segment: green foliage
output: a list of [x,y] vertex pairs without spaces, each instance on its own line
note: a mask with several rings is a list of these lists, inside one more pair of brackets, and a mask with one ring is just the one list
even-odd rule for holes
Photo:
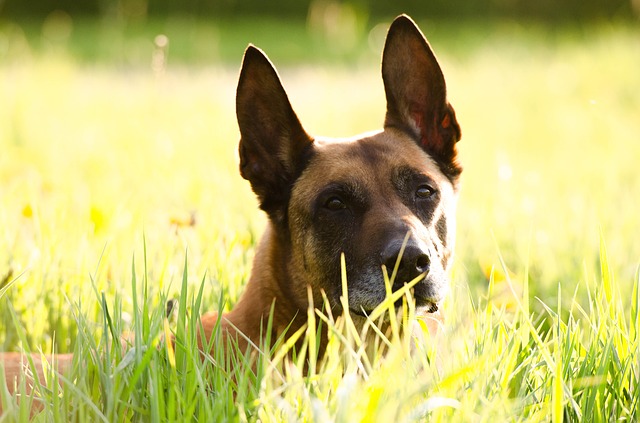
[[320,5],[329,5],[333,7],[347,6],[367,15],[395,15],[404,12],[417,16],[458,17],[515,16],[536,16],[554,20],[623,15],[630,16],[634,3],[623,0],[611,0],[607,2],[592,0],[564,0],[560,2],[549,0],[541,0],[534,2],[523,0],[502,1],[494,0],[478,0],[471,2],[460,0],[432,0],[424,3],[412,0],[397,0],[393,2],[378,2],[371,0],[350,0],[346,1],[326,0],[273,0],[268,2],[253,0],[235,1],[231,0],[213,1],[183,0],[179,2],[168,0],[86,0],[82,2],[75,2],[71,0],[60,0],[53,2],[42,0],[32,0],[28,2],[17,0],[6,0],[0,4],[0,12],[10,16],[21,15],[41,17],[55,10],[62,10],[73,15],[86,15],[96,17],[115,17],[127,20],[137,20],[174,14],[212,17],[245,15],[262,16],[285,16],[303,18],[308,15],[309,10]]
[[[443,310],[448,324],[442,333],[417,344],[398,330],[367,337],[346,318],[309,311],[312,324],[298,335],[305,346],[287,359],[291,342],[252,358],[224,355],[218,339],[212,340],[212,354],[203,359],[196,349],[196,319],[201,312],[228,309],[240,295],[264,221],[246,181],[238,176],[236,153],[238,135],[233,111],[237,63],[212,67],[191,66],[173,42],[179,31],[169,33],[168,60],[149,65],[155,48],[150,41],[141,48],[150,60],[79,61],[70,42],[49,48],[0,51],[0,99],[0,349],[75,353],[75,363],[62,395],[53,372],[40,389],[46,404],[39,421],[172,421],[195,418],[199,420],[466,421],[637,421],[640,413],[638,337],[640,322],[639,232],[640,176],[637,170],[640,99],[638,28],[597,26],[581,31],[516,26],[508,22],[439,32],[445,25],[434,23],[425,27],[447,74],[450,98],[464,130],[459,147],[465,168],[458,217],[458,243],[451,295]],[[279,68],[295,109],[309,132],[341,137],[381,126],[385,97],[376,67],[381,44],[374,31],[357,58],[330,67],[290,65],[295,52],[275,49],[272,59],[290,64]],[[11,399],[0,387],[0,402],[15,404],[7,420],[27,421],[30,402]],[[329,351],[322,359],[315,356],[318,326],[330,327]],[[159,32],[154,28],[128,39],[125,33],[113,50],[124,58],[131,39],[151,39]],[[16,36],[17,27],[4,26],[1,33],[15,50],[17,40],[32,40],[42,35]],[[224,38],[241,50],[248,40],[241,27]],[[114,347],[126,330],[136,346],[125,350]],[[318,53],[309,34],[298,40],[310,55]],[[205,52],[208,38],[195,36],[192,49]],[[165,319],[165,302],[177,298],[175,314]],[[177,337],[174,349],[162,342],[171,332]],[[412,310],[398,317],[413,323]],[[287,31],[268,41],[276,46]],[[113,54],[99,47],[96,54]]]

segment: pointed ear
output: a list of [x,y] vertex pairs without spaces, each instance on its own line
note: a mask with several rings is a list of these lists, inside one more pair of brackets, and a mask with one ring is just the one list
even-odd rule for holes
[[257,48],[250,45],[245,51],[236,95],[236,111],[241,137],[239,149],[241,175],[249,181],[260,202],[261,208],[267,212],[271,218],[277,221],[284,219],[292,185],[303,169],[305,152],[312,144],[312,140],[303,128],[292,108],[275,69],[265,54]]
[[384,127],[394,127],[409,133],[423,149],[433,157],[447,176],[454,179],[462,170],[456,160],[456,144],[462,135],[453,108],[446,99],[446,87],[443,74],[435,56],[423,34],[412,20],[407,15],[401,15],[394,20],[387,34],[382,61],[382,73],[387,101],[387,110]]

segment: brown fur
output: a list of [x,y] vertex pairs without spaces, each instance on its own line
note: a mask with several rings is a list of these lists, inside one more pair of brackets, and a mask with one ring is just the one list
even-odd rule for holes
[[[446,294],[455,237],[455,212],[461,167],[457,161],[456,143],[460,138],[460,130],[452,106],[447,102],[444,78],[434,54],[425,38],[410,18],[400,15],[390,27],[383,54],[382,71],[387,101],[387,110],[383,130],[346,139],[330,139],[310,136],[303,128],[291,106],[274,67],[261,51],[251,45],[246,51],[239,79],[237,95],[237,114],[241,137],[239,148],[241,175],[248,180],[269,220],[265,233],[257,249],[252,273],[244,294],[234,309],[223,315],[220,324],[223,334],[236,338],[242,350],[251,342],[259,345],[265,336],[271,309],[273,314],[272,340],[297,330],[306,324],[309,288],[315,306],[322,304],[325,294],[334,315],[344,312],[341,307],[340,255],[345,255],[348,284],[349,310],[355,319],[361,319],[386,297],[382,266],[392,269],[398,261],[399,270],[392,289],[398,289],[403,283],[422,277],[413,289],[417,312],[425,317],[431,331],[436,331],[442,319],[436,309]],[[20,355],[0,355],[10,382],[20,371]],[[215,312],[201,317],[203,332],[209,340],[219,317]],[[69,368],[70,356],[58,359],[60,370]],[[399,255],[405,241],[404,255]]]

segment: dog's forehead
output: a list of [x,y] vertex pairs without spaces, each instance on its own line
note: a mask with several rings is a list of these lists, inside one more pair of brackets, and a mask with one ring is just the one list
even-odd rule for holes
[[315,154],[297,182],[294,190],[313,191],[321,190],[325,184],[348,180],[355,181],[362,185],[383,183],[390,178],[383,176],[393,174],[395,169],[404,168],[412,168],[428,176],[438,185],[450,185],[449,181],[432,158],[407,135],[400,131],[387,129],[382,131],[368,133],[350,138],[330,138],[318,137],[314,139]]

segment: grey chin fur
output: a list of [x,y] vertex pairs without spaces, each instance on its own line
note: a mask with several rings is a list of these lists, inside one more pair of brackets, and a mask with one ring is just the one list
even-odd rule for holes
[[[384,284],[384,280],[381,274],[370,269],[360,274],[359,278],[348,284],[349,296],[349,308],[352,313],[361,316],[365,316],[386,299],[386,292]],[[438,272],[439,274],[429,274],[426,279],[418,283],[414,288],[414,293],[418,302],[418,308],[423,311],[429,313],[434,313],[438,311],[440,302],[444,299],[449,290],[449,282],[444,272]],[[416,297],[420,294],[420,298]]]

